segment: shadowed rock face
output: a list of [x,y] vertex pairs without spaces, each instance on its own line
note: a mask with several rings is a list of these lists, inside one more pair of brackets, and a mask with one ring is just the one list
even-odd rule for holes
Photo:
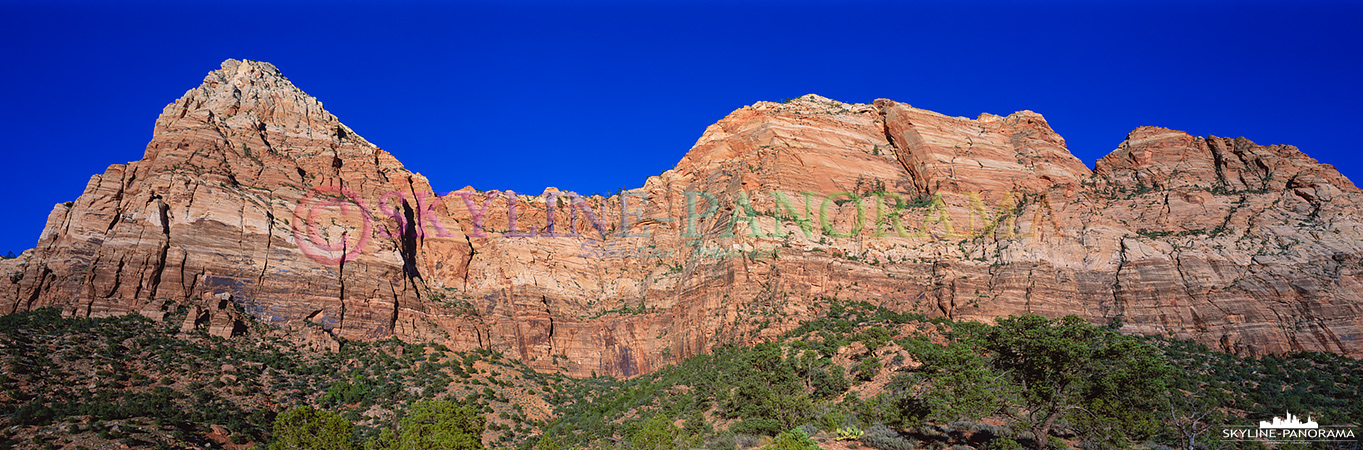
[[54,306],[79,317],[138,312],[157,317],[173,303],[192,303],[211,316],[226,298],[250,315],[317,341],[317,327],[351,340],[392,337],[504,351],[537,369],[631,377],[724,343],[746,343],[780,334],[827,307],[832,297],[956,319],[988,321],[1009,314],[1079,315],[1099,324],[1119,321],[1122,331],[1192,338],[1230,352],[1253,355],[1308,350],[1363,356],[1363,257],[1359,191],[1349,180],[1290,146],[1260,146],[1243,139],[1201,138],[1162,128],[1140,128],[1092,171],[1070,154],[1042,117],[1029,111],[972,119],[949,117],[887,100],[851,105],[811,95],[782,104],[763,102],[737,110],[709,128],[676,167],[619,196],[585,198],[551,188],[538,195],[463,190],[436,197],[427,181],[346,127],[267,63],[230,61],[162,112],[143,159],[96,174],[76,202],[55,206],[36,248],[0,265],[0,313]]

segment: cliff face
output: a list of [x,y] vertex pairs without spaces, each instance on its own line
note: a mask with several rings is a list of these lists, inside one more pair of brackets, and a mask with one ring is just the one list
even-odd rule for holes
[[[393,156],[364,140],[323,109],[322,103],[298,90],[269,63],[229,61],[204,79],[203,84],[166,107],[158,119],[142,160],[113,166],[92,178],[78,200],[54,207],[36,249],[6,263],[7,283],[0,311],[9,312],[56,305],[72,315],[100,316],[138,311],[155,314],[170,302],[227,294],[249,314],[277,325],[309,320],[349,338],[379,338],[395,333],[420,335],[410,324],[436,312],[421,298],[429,283],[421,275],[457,279],[463,275],[438,267],[446,260],[466,260],[471,250],[463,236],[416,240],[372,239],[366,250],[341,259],[342,250],[327,251],[305,240],[300,247],[292,221],[328,196],[345,195],[371,200],[388,191],[432,194],[427,180],[406,170]],[[336,219],[338,224],[363,222],[357,212]],[[342,228],[329,222],[318,226],[318,233],[339,232]]]
[[76,202],[55,206],[37,248],[0,264],[0,312],[55,306],[73,315],[160,314],[174,303],[194,303],[212,315],[227,300],[254,317],[316,338],[318,327],[345,338],[433,340],[459,348],[488,347],[521,359],[536,369],[630,376],[722,344],[750,342],[783,332],[839,298],[956,319],[983,320],[1013,314],[1080,315],[1100,324],[1119,321],[1124,331],[1195,339],[1227,351],[1253,355],[1310,349],[1363,357],[1363,222],[1358,211],[1363,195],[1349,180],[1290,146],[1258,146],[1244,139],[1200,138],[1160,128],[1139,128],[1091,171],[1072,155],[1042,117],[1027,110],[1007,116],[949,117],[886,100],[850,105],[811,95],[783,104],[761,103],[737,110],[709,128],[676,167],[612,198],[582,197],[550,188],[538,195],[464,190],[436,197],[426,180],[350,130],[266,63],[229,61],[164,111],[143,159],[96,175]]

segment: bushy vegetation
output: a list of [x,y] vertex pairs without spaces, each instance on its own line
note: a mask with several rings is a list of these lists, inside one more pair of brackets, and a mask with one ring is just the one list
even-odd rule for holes
[[1181,341],[1123,336],[1072,318],[1013,317],[991,325],[952,322],[829,299],[829,309],[778,339],[749,346],[723,345],[652,373],[624,380],[607,377],[578,379],[538,372],[488,349],[457,353],[439,345],[344,341],[338,353],[303,352],[257,323],[248,336],[226,340],[174,330],[175,316],[159,323],[135,315],[101,319],[66,319],[48,309],[0,317],[0,431],[10,445],[22,438],[33,446],[88,443],[88,449],[119,443],[130,447],[199,448],[214,443],[213,424],[227,430],[233,443],[256,442],[263,448],[453,448],[475,450],[485,447],[550,450],[615,449],[648,450],[770,448],[785,450],[811,450],[813,445],[840,440],[880,450],[1051,447],[1116,448],[1130,445],[1211,448],[1221,445],[1211,424],[1250,423],[1288,410],[1336,425],[1359,424],[1363,416],[1360,395],[1363,363],[1337,355],[1301,354],[1244,359]]
[[273,443],[269,446],[269,450],[349,450],[354,448],[351,438],[353,434],[354,426],[342,417],[333,413],[315,410],[311,407],[303,406],[289,411],[276,417],[273,427]]
[[867,429],[860,441],[875,449],[882,450],[913,450],[920,442],[902,436],[900,432],[890,428],[882,424],[877,424]]
[[[440,345],[409,344],[394,340],[374,342],[346,341],[336,353],[306,351],[270,335],[262,324],[252,324],[256,331],[228,341],[198,332],[183,336],[173,325],[182,321],[184,312],[158,323],[137,315],[97,319],[63,319],[57,310],[44,309],[0,317],[0,413],[6,426],[31,426],[48,435],[101,434],[95,442],[116,442],[133,446],[201,447],[210,442],[211,424],[225,428],[233,441],[270,443],[277,413],[305,406],[343,418],[355,426],[356,440],[372,437],[394,424],[415,402],[454,398],[482,415],[506,414],[505,424],[491,434],[502,443],[520,443],[531,437],[541,419],[530,419],[526,410],[533,405],[513,402],[509,396],[544,387],[547,378],[491,351],[452,352]],[[53,429],[56,425],[73,423],[65,433]],[[507,373],[493,376],[494,368]]]
[[802,428],[796,428],[791,430],[782,432],[777,435],[770,445],[764,448],[771,450],[817,450],[820,448],[815,441],[808,436]]
[[915,371],[903,373],[896,381],[899,391],[912,391],[926,385],[919,395],[909,395],[904,402],[917,413],[940,421],[975,420],[993,416],[1005,417],[1031,431],[1035,448],[1048,450],[1053,429],[1063,423],[1090,442],[1100,440],[1105,444],[1122,446],[1133,440],[1140,443],[1152,437],[1142,432],[1159,430],[1159,416],[1167,402],[1174,371],[1154,347],[1135,337],[1125,336],[1088,324],[1076,315],[1054,320],[1032,315],[1000,319],[994,327],[974,323],[961,323],[947,335],[951,342],[940,346],[921,340],[913,353],[923,364]]
[[1151,337],[1146,340],[1161,349],[1168,361],[1180,370],[1170,394],[1161,440],[1179,448],[1224,446],[1215,425],[1226,423],[1251,423],[1245,417],[1261,420],[1291,412],[1303,411],[1322,424],[1358,426],[1363,420],[1363,362],[1336,354],[1304,353],[1265,356],[1261,358],[1241,358],[1221,352],[1213,352],[1202,344]]

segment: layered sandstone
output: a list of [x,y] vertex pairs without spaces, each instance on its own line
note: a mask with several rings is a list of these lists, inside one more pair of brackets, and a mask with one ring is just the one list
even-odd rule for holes
[[[382,338],[424,322],[436,312],[422,298],[428,287],[419,274],[462,276],[428,266],[449,259],[467,258],[471,250],[461,234],[448,238],[372,240],[365,252],[341,259],[342,250],[327,251],[303,241],[312,253],[336,260],[326,265],[310,259],[293,232],[300,201],[307,210],[309,191],[323,195],[351,192],[358,198],[373,199],[388,191],[431,194],[428,181],[404,168],[392,155],[369,143],[325,111],[319,101],[299,91],[269,63],[230,60],[161,112],[142,160],[110,166],[103,174],[93,176],[79,199],[55,207],[35,249],[7,265],[8,283],[0,310],[6,312],[53,306],[78,316],[100,316],[138,311],[154,300],[186,301],[207,294],[229,294],[248,314],[272,324],[313,321],[348,338]],[[356,214],[317,226],[319,233],[340,232],[363,217]]]
[[1100,324],[1120,321],[1123,331],[1191,338],[1231,352],[1253,355],[1307,350],[1363,356],[1359,190],[1343,176],[1289,146],[1260,146],[1243,139],[1201,138],[1161,128],[1140,128],[1092,171],[1069,153],[1062,138],[1035,112],[952,118],[887,100],[851,105],[812,95],[781,104],[763,102],[737,110],[708,128],[676,167],[616,196],[586,198],[551,188],[537,195],[467,189],[436,197],[425,180],[343,125],[266,63],[229,61],[162,113],[144,158],[95,176],[80,199],[54,209],[37,248],[1,265],[0,310],[8,312],[55,305],[74,315],[160,314],[177,305],[193,305],[213,315],[208,299],[228,297],[247,314],[327,348],[335,344],[318,330],[343,338],[433,340],[459,348],[485,347],[506,352],[537,369],[630,376],[724,344],[750,342],[779,334],[826,307],[833,298],[958,319],[987,320],[1010,314],[1080,315]]

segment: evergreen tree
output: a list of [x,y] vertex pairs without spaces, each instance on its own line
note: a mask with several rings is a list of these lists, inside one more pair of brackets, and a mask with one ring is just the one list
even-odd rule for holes
[[273,434],[274,442],[269,446],[269,450],[351,450],[353,446],[350,440],[353,433],[353,425],[345,419],[331,412],[315,410],[311,407],[306,406],[293,409],[277,416],[273,426]]
[[486,418],[479,416],[472,407],[462,406],[452,401],[427,401],[413,404],[408,416],[400,420],[398,433],[385,433],[380,436],[378,444],[389,450],[483,450],[481,437],[486,425]]
[[1021,423],[1033,433],[1037,449],[1049,449],[1051,431],[1062,422],[1089,438],[1119,444],[1146,436],[1131,435],[1160,429],[1159,415],[1167,401],[1172,370],[1156,348],[1137,339],[1091,325],[1075,315],[1052,320],[1034,314],[1000,319],[994,328],[976,324],[958,324],[948,345],[921,344],[914,351],[923,364],[921,376],[929,384],[919,401],[937,420],[978,419],[991,415],[1003,415]]

